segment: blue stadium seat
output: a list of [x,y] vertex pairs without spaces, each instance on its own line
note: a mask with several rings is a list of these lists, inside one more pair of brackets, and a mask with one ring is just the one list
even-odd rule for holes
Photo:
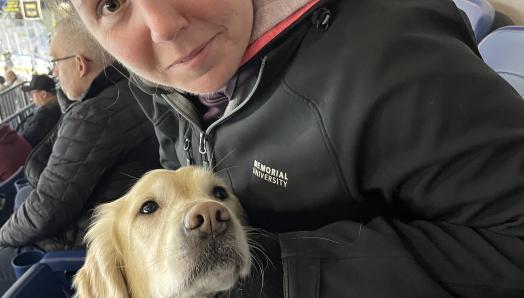
[[520,95],[524,98],[524,26],[507,26],[494,31],[485,37],[479,45],[479,50],[484,61],[515,88]]
[[74,296],[74,291],[71,286],[71,281],[74,274],[78,271],[85,261],[85,250],[78,250],[74,251],[59,251],[46,253],[39,263],[34,265],[20,277],[1,298],[31,298],[46,297],[66,298]]
[[68,288],[69,286],[63,283],[56,273],[52,271],[49,265],[41,263],[38,263],[34,265],[16,281],[2,297],[3,298],[36,298],[40,297],[45,298],[45,297],[64,298],[72,297],[72,291]]
[[490,31],[492,27],[495,16],[495,10],[488,0],[453,0],[458,8],[465,12],[471,24],[477,43],[479,43]]
[[13,207],[14,199],[16,192],[15,181],[24,178],[24,174],[23,167],[20,167],[11,177],[4,181],[0,185],[0,227],[7,220],[13,211]]
[[40,263],[44,263],[50,266],[53,271],[62,271],[75,272],[79,270],[84,263],[86,254],[86,250],[72,250],[68,251],[54,251],[46,253],[40,261]]

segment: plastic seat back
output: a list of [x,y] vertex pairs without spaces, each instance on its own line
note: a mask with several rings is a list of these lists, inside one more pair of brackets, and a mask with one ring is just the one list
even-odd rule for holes
[[495,16],[495,10],[488,0],[453,0],[457,7],[463,11],[464,11],[468,18],[472,27],[477,43],[479,43],[490,31],[492,27]]
[[74,296],[74,291],[71,287],[72,276],[79,270],[84,263],[86,254],[85,250],[73,250],[71,251],[59,251],[49,252],[44,255],[41,260],[33,265],[23,274],[19,278],[2,297],[3,298],[55,297],[59,298],[64,297],[70,297]]
[[479,45],[479,50],[484,61],[515,88],[520,95],[524,98],[524,26],[509,26],[498,29],[486,36]]
[[68,293],[66,285],[57,277],[56,273],[52,271],[49,265],[41,263],[38,263],[34,265],[16,281],[2,297],[3,298],[47,298],[51,297],[56,298],[65,298],[73,296]]
[[86,250],[70,250],[68,251],[54,251],[46,253],[40,261],[40,263],[44,263],[50,266],[53,271],[68,272],[75,272],[79,270],[83,265],[85,261],[86,254]]

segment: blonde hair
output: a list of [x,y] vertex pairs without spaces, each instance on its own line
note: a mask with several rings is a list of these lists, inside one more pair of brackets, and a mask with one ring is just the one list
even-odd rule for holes
[[78,17],[71,15],[62,19],[56,26],[53,33],[53,38],[58,38],[58,43],[63,53],[71,55],[80,55],[90,60],[95,66],[102,69],[111,64],[115,60],[110,54],[106,52],[88,31]]

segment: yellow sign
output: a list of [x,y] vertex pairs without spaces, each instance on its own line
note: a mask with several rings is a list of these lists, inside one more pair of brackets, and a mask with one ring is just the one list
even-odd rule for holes
[[23,13],[24,19],[40,19],[41,17],[40,1],[38,0],[29,0],[27,1],[23,1],[22,4]]
[[8,0],[3,10],[5,12],[11,12],[16,13],[20,12],[20,8],[19,1],[17,0]]

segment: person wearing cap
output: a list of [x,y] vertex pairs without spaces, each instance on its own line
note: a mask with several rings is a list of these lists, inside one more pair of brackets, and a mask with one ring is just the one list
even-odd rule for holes
[[57,123],[62,114],[57,99],[55,87],[55,83],[52,78],[46,75],[34,75],[29,85],[22,88],[25,92],[30,92],[32,100],[35,105],[35,110],[33,114],[28,117],[25,121],[20,124],[17,130],[34,148],[42,140]]

